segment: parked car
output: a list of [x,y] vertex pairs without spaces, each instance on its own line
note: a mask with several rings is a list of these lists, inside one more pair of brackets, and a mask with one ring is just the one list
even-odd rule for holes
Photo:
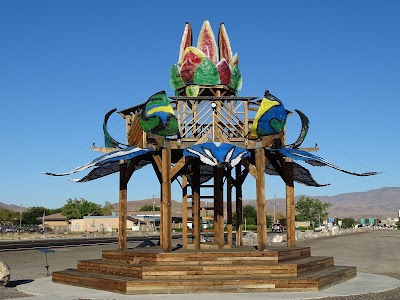
[[272,232],[280,232],[284,231],[284,229],[283,225],[279,223],[276,223],[272,225]]
[[316,231],[321,231],[327,229],[327,226],[323,225],[321,225],[317,227],[313,230]]

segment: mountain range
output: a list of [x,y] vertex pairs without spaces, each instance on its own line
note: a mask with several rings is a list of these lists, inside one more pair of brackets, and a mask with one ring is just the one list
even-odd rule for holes
[[[295,197],[296,202],[301,196],[315,198],[323,202],[327,202],[333,204],[329,210],[329,217],[336,217],[341,218],[350,217],[358,219],[363,218],[376,218],[383,219],[399,217],[400,203],[400,187],[386,187],[378,189],[372,190],[365,192],[356,192],[340,194],[332,196],[314,196],[300,195]],[[285,214],[286,201],[282,198],[268,199],[266,205],[268,214],[273,215],[275,199],[276,201],[276,210]],[[158,207],[161,199],[148,199],[132,201],[128,201],[128,211],[138,211],[144,205],[153,205],[153,200]],[[182,213],[182,207],[181,202],[171,200],[171,211],[177,213]],[[243,200],[243,205],[248,205],[256,206],[256,200]],[[117,211],[118,209],[118,203],[112,204]],[[233,209],[235,211],[235,203],[232,203]],[[226,210],[226,201],[224,205]]]
[[[332,196],[312,196],[302,195],[294,197],[296,202],[302,196],[318,199],[322,202],[327,202],[333,204],[329,211],[329,217],[336,217],[343,218],[347,217],[358,218],[376,218],[383,219],[399,217],[400,203],[400,187],[385,187],[365,192],[356,192],[340,194]],[[158,207],[160,204],[160,199],[156,198],[154,199],[149,199],[128,201],[127,207],[129,211],[138,211],[144,205],[153,205],[153,201]],[[267,199],[267,213],[272,215],[276,199],[276,210],[285,214],[285,199],[281,198]],[[0,202],[0,208],[4,208],[19,212],[28,209],[24,207],[11,204],[7,204]],[[182,213],[182,206],[180,201],[171,200],[171,210],[175,213]],[[256,206],[256,200],[244,200],[242,204]],[[118,211],[118,203],[114,203],[113,206],[116,211]],[[235,209],[235,203],[233,203],[233,209]],[[226,210],[226,201],[224,204]]]

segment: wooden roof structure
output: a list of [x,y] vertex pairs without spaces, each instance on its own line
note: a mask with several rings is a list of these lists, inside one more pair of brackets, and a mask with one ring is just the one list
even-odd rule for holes
[[[265,168],[267,160],[264,149],[274,146],[282,147],[285,143],[285,132],[270,136],[261,137],[256,140],[248,140],[248,132],[260,104],[256,101],[257,97],[236,97],[228,87],[218,86],[201,86],[198,97],[178,96],[170,97],[179,128],[179,136],[165,137],[148,134],[140,128],[140,113],[143,108],[141,104],[118,112],[126,121],[127,144],[144,148],[151,147],[156,150],[152,157],[152,164],[161,186],[161,229],[160,236],[162,248],[166,252],[171,252],[171,183],[179,177],[181,178],[183,223],[192,222],[192,229],[183,228],[183,249],[231,248],[233,240],[233,231],[236,231],[236,245],[242,245],[242,185],[248,174],[254,177],[256,182],[258,249],[263,251],[267,244],[267,232],[265,198]],[[183,149],[198,144],[212,141],[232,144],[247,149],[252,155],[248,158],[242,158],[241,162],[233,169],[215,167],[212,172],[213,184],[200,184],[200,160],[193,164],[191,185],[188,181],[186,173],[182,172],[190,159],[183,155]],[[126,219],[127,185],[134,169],[135,159],[128,161],[122,161],[120,165],[119,221],[119,249],[126,250]],[[287,243],[289,247],[295,247],[294,202],[293,179],[286,183],[287,213]],[[214,235],[214,243],[203,243],[200,235],[211,231]],[[236,228],[232,228],[232,198],[236,201]],[[292,178],[290,159],[285,162],[288,178]],[[223,205],[224,188],[227,199],[227,212],[224,217]],[[212,230],[203,228],[203,222],[212,223]],[[226,241],[224,233],[224,220],[226,220],[228,231]],[[207,203],[207,207],[202,207],[202,203]]]

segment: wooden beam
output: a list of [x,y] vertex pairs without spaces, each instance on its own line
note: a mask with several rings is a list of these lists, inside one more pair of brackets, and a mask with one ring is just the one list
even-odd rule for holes
[[161,185],[162,181],[162,161],[159,155],[160,154],[155,154],[151,157],[153,158],[151,162],[156,175]]
[[105,154],[118,150],[119,150],[119,148],[109,147],[91,147],[91,150],[97,152],[101,152]]
[[255,157],[257,174],[256,179],[256,190],[257,212],[257,226],[258,246],[258,250],[261,251],[265,250],[267,245],[266,215],[265,192],[265,175],[264,170],[265,172],[266,161],[264,152],[264,148],[258,148],[255,152]]
[[295,234],[296,236],[295,227],[295,209],[294,192],[293,169],[293,161],[289,158],[285,158],[285,165],[287,181],[286,182],[286,211],[287,233],[287,247],[295,247],[296,245]]
[[[255,167],[251,164],[247,158],[242,158],[241,161],[241,163],[252,176],[256,179],[257,177],[257,172],[256,167]],[[265,170],[265,165],[264,168]]]
[[186,165],[186,157],[184,156],[182,156],[178,162],[171,168],[170,173],[170,179],[172,183],[179,175],[179,171]]
[[120,169],[119,202],[119,217],[118,240],[118,250],[125,251],[127,247],[127,185],[128,181],[127,176],[127,161],[120,161]]
[[128,161],[127,162],[126,179],[127,183],[128,182],[136,169],[137,164],[139,160],[139,157],[137,157],[132,159]]
[[171,149],[166,147],[162,149],[162,195],[162,212],[161,216],[162,228],[161,236],[162,242],[161,241],[164,252],[172,252],[172,246],[171,225],[172,221],[171,212],[171,182],[170,178],[171,156]]

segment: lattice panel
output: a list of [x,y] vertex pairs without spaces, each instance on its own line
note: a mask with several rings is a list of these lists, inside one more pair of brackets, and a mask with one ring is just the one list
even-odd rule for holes
[[225,141],[233,139],[244,139],[248,132],[248,122],[247,115],[248,101],[244,100],[218,99],[186,99],[177,99],[177,114],[180,130],[182,140],[200,140]]

